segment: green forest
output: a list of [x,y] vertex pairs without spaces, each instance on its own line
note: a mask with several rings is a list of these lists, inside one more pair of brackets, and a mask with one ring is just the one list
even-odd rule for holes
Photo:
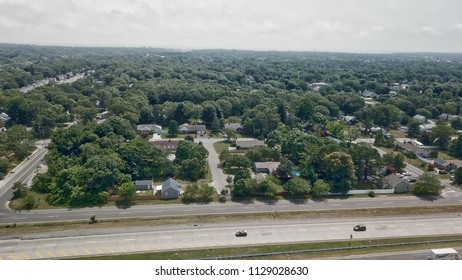
[[[237,133],[225,130],[226,123],[241,123],[243,129],[237,136],[254,138],[265,141],[267,147],[251,149],[237,156],[223,151],[219,158],[235,172],[233,195],[237,196],[286,194],[291,195],[311,194],[322,195],[328,191],[345,194],[358,183],[381,175],[385,165],[401,169],[404,159],[399,152],[382,156],[371,145],[353,143],[356,138],[373,137],[377,146],[393,148],[394,138],[384,132],[406,127],[406,136],[417,139],[425,145],[434,146],[455,158],[462,157],[462,137],[456,138],[462,127],[462,54],[421,53],[369,54],[306,52],[268,52],[225,50],[208,50],[182,51],[146,48],[94,48],[48,47],[0,44],[0,113],[4,115],[0,121],[0,174],[2,178],[16,164],[28,157],[33,150],[35,140],[52,139],[46,159],[49,171],[36,177],[32,190],[48,194],[47,202],[52,205],[78,206],[103,204],[125,183],[137,180],[179,178],[193,183],[206,177],[207,150],[199,143],[186,140],[180,141],[174,162],[167,159],[168,152],[153,145],[137,133],[136,126],[140,124],[154,124],[168,128],[185,123],[206,125],[209,134],[228,138],[231,146]],[[281,161],[277,174],[257,183],[246,172],[255,161]],[[431,132],[422,129],[416,115],[435,120],[436,124]],[[352,126],[344,122],[344,116],[354,116],[360,123]],[[48,84],[25,90],[27,86],[46,79]],[[60,83],[64,80],[78,74],[84,76],[71,83]],[[105,122],[97,122],[104,111],[112,114]],[[374,93],[373,98],[364,98],[363,93]],[[300,176],[293,179],[292,171],[300,171]],[[384,130],[371,135],[376,126]],[[440,118],[442,114],[450,115],[452,120]]]

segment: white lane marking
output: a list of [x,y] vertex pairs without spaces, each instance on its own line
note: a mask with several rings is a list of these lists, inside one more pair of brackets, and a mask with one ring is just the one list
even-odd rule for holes
[[97,241],[87,241],[84,243],[97,243]]
[[135,241],[137,239],[123,239],[123,241]]
[[125,215],[132,214],[132,212],[120,212],[119,215]]
[[53,244],[49,244],[39,245],[37,246],[47,247],[51,246],[55,246],[58,244],[55,243]]
[[161,210],[158,210],[154,211],[150,211],[150,213],[162,213],[165,211]]

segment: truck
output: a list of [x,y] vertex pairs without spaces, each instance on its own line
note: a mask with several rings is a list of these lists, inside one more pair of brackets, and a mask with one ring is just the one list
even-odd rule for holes
[[442,248],[440,249],[432,249],[430,250],[430,254],[428,258],[430,260],[460,260],[461,258],[460,254],[454,249],[452,248]]

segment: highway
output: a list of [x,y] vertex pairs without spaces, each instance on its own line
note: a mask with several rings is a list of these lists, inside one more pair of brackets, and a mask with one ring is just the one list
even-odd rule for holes
[[[261,221],[257,224],[239,222],[232,224],[186,225],[132,229],[115,229],[92,231],[69,232],[50,234],[30,234],[8,239],[0,240],[0,259],[45,259],[110,254],[123,254],[135,252],[162,251],[235,246],[249,246],[269,244],[328,241],[338,240],[349,241],[351,233],[354,240],[361,239],[386,238],[413,236],[444,235],[448,234],[453,235],[462,234],[462,218],[458,215],[436,215],[423,217],[385,217],[342,219],[300,220],[295,223],[291,221]],[[367,224],[367,230],[363,232],[355,232],[351,229],[359,223]],[[248,237],[235,237],[235,232],[243,229],[248,232]]]

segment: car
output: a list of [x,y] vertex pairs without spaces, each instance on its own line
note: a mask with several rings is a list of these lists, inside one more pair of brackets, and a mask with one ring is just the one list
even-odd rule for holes
[[395,174],[398,178],[402,178],[405,176],[403,174],[399,173],[395,173]]
[[439,172],[437,173],[442,174],[447,174],[449,173],[445,170],[439,170]]
[[356,231],[366,231],[366,226],[362,224],[360,224],[355,226],[354,226],[353,230]]
[[407,179],[409,181],[407,182],[414,183],[418,180],[415,178],[411,177]]
[[236,237],[243,237],[247,236],[247,232],[244,230],[240,230],[242,231],[237,231],[235,234]]
[[406,176],[411,176],[411,172],[407,171],[408,172],[404,172],[403,175]]

